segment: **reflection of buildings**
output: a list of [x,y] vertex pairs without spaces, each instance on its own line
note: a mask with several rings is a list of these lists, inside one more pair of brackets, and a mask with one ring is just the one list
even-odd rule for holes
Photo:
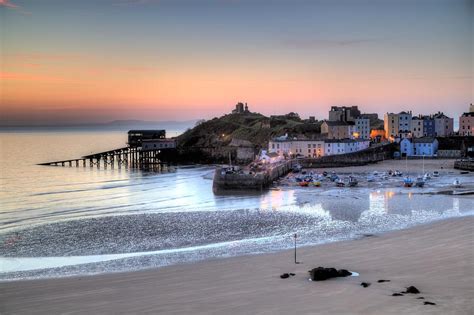
[[369,210],[370,202],[368,196],[364,196],[363,198],[358,199],[351,197],[342,197],[336,198],[332,197],[331,199],[323,200],[321,203],[321,207],[325,210],[329,212],[333,220],[347,221],[354,222],[358,222],[360,217],[363,212]]

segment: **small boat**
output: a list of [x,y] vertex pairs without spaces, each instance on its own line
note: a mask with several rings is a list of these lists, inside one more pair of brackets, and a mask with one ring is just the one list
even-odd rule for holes
[[430,180],[431,178],[431,174],[430,173],[426,173],[423,177],[424,180],[427,181],[425,180]]
[[461,185],[461,181],[460,183],[459,179],[456,178],[453,183],[454,187],[459,188],[463,187]]
[[412,187],[413,185],[413,179],[408,176],[404,178],[404,187]]
[[302,170],[302,166],[298,164],[294,166],[293,167],[292,172],[294,173],[298,173]]
[[321,187],[321,182],[319,181],[315,181],[314,183],[313,181],[313,186],[317,187]]
[[348,182],[349,187],[354,187],[358,185],[358,181],[355,177],[351,176],[349,178],[349,184]]
[[421,177],[417,177],[415,184],[416,187],[418,187],[422,188],[424,186],[425,182],[423,178],[424,177],[419,176]]
[[328,172],[327,171],[323,171],[322,175],[325,177],[328,176]]
[[377,171],[373,171],[373,175],[376,176],[378,176],[378,172]]
[[300,183],[299,181],[299,185],[302,187],[308,187],[309,186],[309,182],[305,181],[301,181]]
[[339,178],[336,174],[332,174],[330,177],[330,180],[334,182],[335,181],[339,179]]
[[433,173],[433,177],[439,177],[440,175],[439,171],[434,171]]
[[392,174],[393,177],[397,177],[398,175],[398,177],[402,176],[402,172],[398,171],[400,170],[395,170]]
[[336,182],[336,186],[339,187],[344,187],[345,185],[344,181],[341,179],[337,179]]

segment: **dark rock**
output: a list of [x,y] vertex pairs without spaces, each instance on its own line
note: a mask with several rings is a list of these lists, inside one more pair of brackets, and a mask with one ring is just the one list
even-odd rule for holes
[[424,297],[419,297],[416,299],[424,299]]
[[372,284],[370,283],[362,282],[360,285],[364,287],[365,288],[366,288]]
[[364,237],[372,237],[375,235],[373,234],[363,234]]
[[309,271],[310,276],[313,281],[321,281],[337,277],[345,277],[352,274],[349,271],[342,269],[338,271],[338,270],[334,268],[329,268],[319,267],[313,269]]
[[338,270],[338,273],[339,277],[345,277],[350,276],[353,274],[347,270],[343,269],[339,269],[341,270]]
[[295,276],[295,273],[289,273],[290,276]]
[[382,279],[377,281],[379,283],[390,282],[390,280],[386,280]]
[[281,277],[279,278],[284,279],[289,278],[290,275],[287,273],[285,273],[279,276]]
[[424,305],[435,305],[437,304],[432,302],[426,301],[425,300]]
[[409,286],[404,293],[417,294],[421,293],[420,292],[417,288],[413,286]]
[[401,293],[393,293],[392,296],[405,296]]

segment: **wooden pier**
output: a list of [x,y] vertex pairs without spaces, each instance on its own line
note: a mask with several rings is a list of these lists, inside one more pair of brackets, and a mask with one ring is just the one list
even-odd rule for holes
[[132,147],[129,146],[125,147],[84,156],[80,158],[75,159],[55,161],[37,164],[39,165],[50,166],[88,167],[105,168],[131,168],[147,170],[160,171],[167,169],[171,166],[169,159],[170,153],[175,149],[146,150],[142,150],[141,147]]

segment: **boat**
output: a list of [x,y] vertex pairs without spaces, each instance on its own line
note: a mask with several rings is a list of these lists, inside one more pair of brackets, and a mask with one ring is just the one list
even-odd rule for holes
[[367,178],[367,182],[374,182],[375,181],[375,177],[372,175],[368,175]]
[[419,178],[418,176],[415,182],[415,186],[418,187],[422,188],[424,186],[425,182],[423,178],[424,177],[419,176]]
[[309,186],[309,182],[305,181],[301,181],[300,183],[299,181],[299,185],[302,187],[308,187]]
[[314,183],[313,181],[313,186],[317,187],[321,187],[321,182],[319,181],[315,181]]
[[413,185],[413,179],[411,177],[407,176],[404,179],[404,187],[412,187]]
[[439,171],[434,171],[433,173],[433,177],[439,177],[440,175]]
[[354,187],[358,185],[358,181],[357,178],[353,177],[355,176],[350,176],[349,179],[349,187]]
[[334,182],[335,181],[339,179],[339,178],[334,172],[332,175],[331,173],[330,180]]
[[328,172],[327,171],[323,171],[322,175],[325,177],[328,176]]
[[453,183],[454,187],[459,188],[463,187],[461,185],[461,181],[460,183],[459,179],[456,178]]
[[339,187],[344,187],[345,185],[344,181],[343,180],[339,178],[339,179],[336,180],[335,183],[336,181],[336,186]]
[[427,181],[425,180],[430,180],[431,178],[431,174],[430,173],[426,173],[423,177],[424,180]]
[[413,185],[413,180],[408,174],[408,157],[406,157],[406,172],[407,174],[405,178],[404,179],[404,187],[412,187]]
[[296,164],[298,165],[293,166],[292,171],[294,173],[298,173],[302,170],[302,166],[300,164]]

